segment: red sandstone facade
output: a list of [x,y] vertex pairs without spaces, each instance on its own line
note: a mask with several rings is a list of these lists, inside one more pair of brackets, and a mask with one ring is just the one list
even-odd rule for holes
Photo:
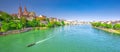
[[28,12],[26,7],[24,7],[24,11],[22,11],[22,7],[20,6],[18,10],[18,15],[17,13],[18,18],[25,17],[29,20],[31,20],[36,17],[36,14],[33,12]]

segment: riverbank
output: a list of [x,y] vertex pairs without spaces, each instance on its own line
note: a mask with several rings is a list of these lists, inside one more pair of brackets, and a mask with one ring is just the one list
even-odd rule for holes
[[109,29],[105,28],[96,27],[92,27],[94,28],[102,30],[108,32],[118,34],[120,34],[120,30]]
[[26,32],[33,30],[43,30],[48,28],[46,27],[28,27],[30,28],[25,28],[18,30],[11,30],[4,32],[0,32],[0,35],[5,35],[12,34],[16,34]]

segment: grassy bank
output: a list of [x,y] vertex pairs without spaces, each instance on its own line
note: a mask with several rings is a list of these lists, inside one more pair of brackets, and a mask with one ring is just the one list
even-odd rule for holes
[[95,28],[105,31],[113,33],[120,34],[120,23],[116,23],[112,24],[111,22],[91,22],[91,25]]
[[102,30],[108,32],[118,34],[120,34],[120,30],[110,29],[106,28],[94,27],[92,28],[94,28]]

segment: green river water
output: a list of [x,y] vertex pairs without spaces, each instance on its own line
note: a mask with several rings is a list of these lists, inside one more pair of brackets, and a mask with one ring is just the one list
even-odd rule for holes
[[[120,36],[116,34],[109,33],[104,31],[92,28],[90,25],[70,25],[72,26],[68,26],[52,28],[44,30],[36,30],[23,33],[19,34],[15,34],[4,36],[0,36],[0,52],[120,52]],[[26,46],[33,43],[37,43],[33,46],[29,47]]]

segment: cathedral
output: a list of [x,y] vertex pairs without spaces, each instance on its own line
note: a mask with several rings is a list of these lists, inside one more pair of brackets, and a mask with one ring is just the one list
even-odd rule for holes
[[24,11],[22,11],[22,7],[20,6],[18,10],[18,15],[17,13],[18,18],[25,17],[26,17],[27,20],[31,20],[35,18],[36,16],[35,12],[28,12],[26,7],[24,7]]

